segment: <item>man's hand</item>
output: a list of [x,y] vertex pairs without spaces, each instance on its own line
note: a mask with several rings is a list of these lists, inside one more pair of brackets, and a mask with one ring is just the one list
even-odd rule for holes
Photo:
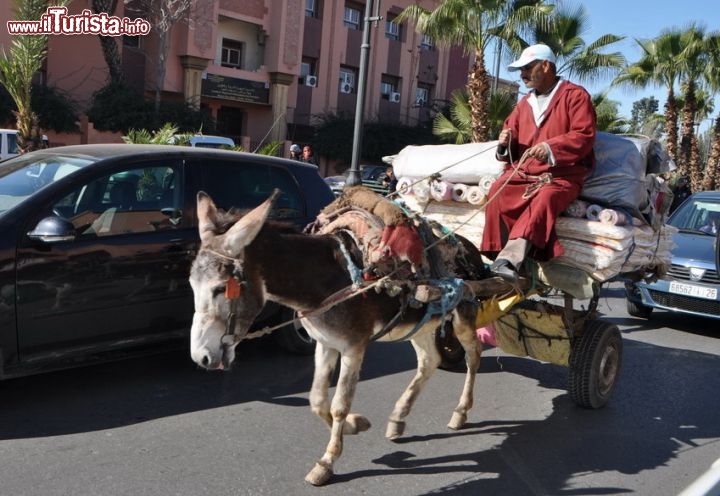
[[528,157],[532,157],[540,161],[547,163],[549,158],[549,152],[548,147],[545,142],[541,142],[527,149],[526,154]]
[[499,135],[498,139],[499,143],[499,146],[505,147],[507,148],[510,144],[511,130],[509,129],[503,129]]

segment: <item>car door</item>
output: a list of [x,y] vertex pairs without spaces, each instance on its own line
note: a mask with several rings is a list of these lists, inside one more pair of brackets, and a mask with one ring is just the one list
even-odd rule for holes
[[46,354],[133,346],[165,339],[174,334],[187,333],[192,315],[192,294],[187,280],[190,262],[197,246],[197,233],[188,218],[185,202],[183,167],[181,160],[162,159],[127,164],[68,186],[27,221],[25,232],[29,231],[45,216],[51,213],[68,219],[74,226],[77,234],[72,240],[47,243],[23,237],[17,249],[17,268],[18,348],[22,362]]

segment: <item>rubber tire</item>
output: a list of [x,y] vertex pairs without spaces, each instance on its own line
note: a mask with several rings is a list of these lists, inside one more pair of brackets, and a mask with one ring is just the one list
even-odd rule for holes
[[466,367],[465,356],[465,351],[461,344],[454,334],[451,323],[446,323],[444,333],[438,328],[435,332],[435,339],[436,345],[441,357],[441,362],[439,368],[446,370],[457,371],[462,370]]
[[[290,353],[300,355],[313,355],[315,350],[316,341],[310,337],[299,321],[293,321],[272,334],[277,344],[284,350]],[[295,311],[287,307],[283,307],[280,313],[279,322],[289,321],[297,316]]]
[[622,355],[623,345],[620,331],[616,325],[596,319],[586,322],[582,335],[574,341],[571,349],[569,361],[569,392],[575,403],[584,408],[595,409],[602,408],[608,401],[615,387],[622,365]]
[[653,307],[646,306],[641,303],[637,303],[626,298],[627,313],[631,316],[646,319],[650,318],[653,311]]

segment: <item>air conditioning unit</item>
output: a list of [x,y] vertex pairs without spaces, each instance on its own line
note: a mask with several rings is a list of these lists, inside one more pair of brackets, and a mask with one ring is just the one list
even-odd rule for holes
[[401,97],[400,93],[396,92],[392,92],[389,96],[389,100],[390,102],[399,103],[400,101],[400,97]]
[[306,75],[304,79],[304,83],[306,86],[313,87],[317,87],[317,76],[311,75]]
[[352,87],[349,83],[343,82],[341,82],[340,87],[340,92],[343,93],[351,93],[353,88]]

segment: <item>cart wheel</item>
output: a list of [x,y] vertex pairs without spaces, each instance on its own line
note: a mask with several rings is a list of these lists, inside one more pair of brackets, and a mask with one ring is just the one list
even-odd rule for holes
[[605,406],[615,386],[622,364],[622,342],[621,335],[617,326],[597,319],[586,322],[582,335],[573,344],[570,355],[569,388],[570,395],[579,406],[596,409]]
[[627,313],[631,316],[646,319],[648,319],[652,313],[654,307],[649,307],[639,303],[634,302],[629,299],[626,299]]
[[[272,335],[279,346],[284,350],[290,353],[301,355],[310,355],[314,354],[315,346],[315,340],[310,337],[299,321],[294,320],[275,332]],[[288,321],[297,317],[296,311],[283,306],[280,316],[281,322]]]
[[435,339],[436,345],[441,357],[441,363],[439,367],[442,369],[455,371],[465,367],[465,351],[461,344],[455,335],[451,323],[446,323],[444,334],[440,329],[436,330]]

